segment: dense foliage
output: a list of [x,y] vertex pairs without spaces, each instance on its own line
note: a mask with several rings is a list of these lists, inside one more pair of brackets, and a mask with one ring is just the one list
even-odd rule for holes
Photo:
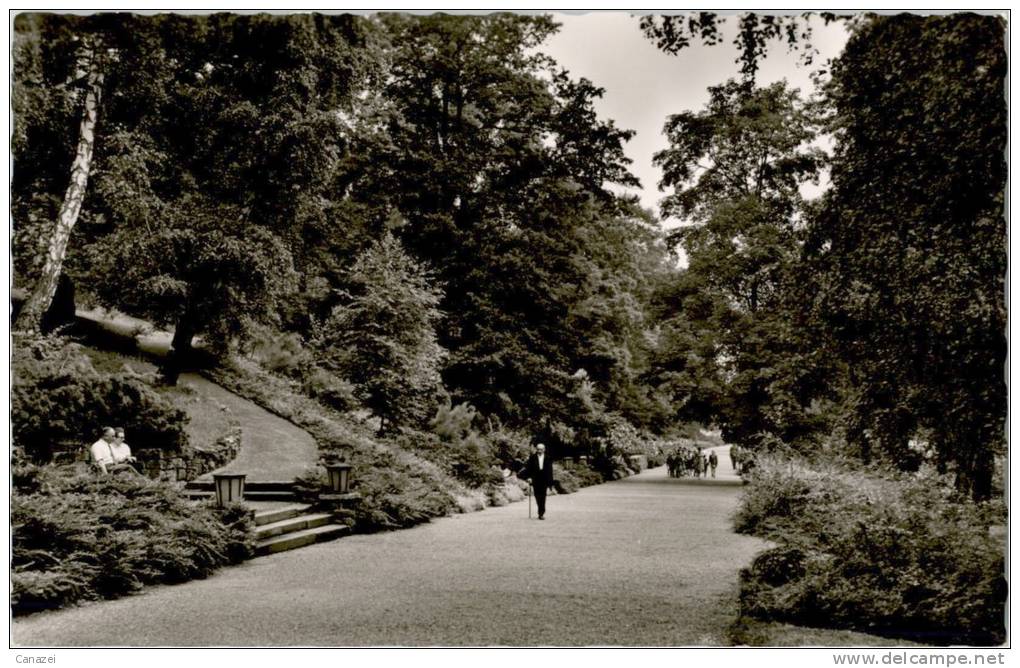
[[441,316],[438,306],[443,292],[431,284],[426,270],[405,253],[397,239],[387,233],[381,241],[370,246],[356,261],[350,272],[349,290],[316,333],[315,346],[323,364],[354,384],[356,396],[381,419],[380,432],[405,424],[421,425],[434,410],[441,396],[442,384],[439,372],[444,353],[436,340],[435,328]]
[[795,285],[804,207],[799,186],[816,178],[822,159],[820,150],[806,145],[814,136],[815,124],[796,93],[780,83],[762,89],[732,81],[710,89],[710,100],[703,112],[672,115],[665,128],[671,146],[654,157],[663,169],[662,186],[673,190],[663,202],[663,210],[686,221],[671,235],[686,251],[689,265],[674,284],[660,292],[663,329],[653,368],[659,386],[670,395],[679,419],[721,424],[726,440],[746,446],[758,445],[767,433],[793,441],[811,429],[798,404],[818,389],[809,375],[813,367],[802,362],[807,350],[790,331],[800,293]]
[[[757,449],[784,442],[806,451],[839,442],[839,449],[868,461],[882,460],[903,469],[916,468],[926,448],[941,469],[954,471],[958,487],[978,499],[989,498],[995,458],[1004,452],[1005,389],[1005,122],[1003,26],[998,18],[963,14],[943,17],[865,15],[847,22],[853,33],[843,54],[833,63],[821,99],[806,106],[781,85],[754,87],[754,67],[768,42],[783,35],[800,44],[797,25],[807,19],[739,18],[746,79],[713,88],[705,111],[674,114],[664,127],[671,146],[657,155],[669,193],[662,207],[685,222],[674,235],[688,253],[690,265],[656,303],[665,327],[652,369],[657,387],[671,397],[679,417],[717,423],[728,439]],[[718,41],[719,16],[703,14],[644,20],[646,33],[672,54],[696,40]],[[819,201],[803,202],[798,188],[824,165],[830,168],[831,187]],[[825,161],[811,142],[823,132],[832,138],[835,150]]]
[[494,469],[493,464],[496,460],[489,442],[476,428],[475,423],[478,417],[477,411],[468,404],[451,405],[447,403],[439,406],[429,425],[430,431],[437,439],[434,446],[447,461],[447,468],[471,486],[479,486],[489,483],[502,483],[502,475],[498,469]]
[[1003,86],[1007,63],[1000,18],[957,14],[950,17],[878,17],[854,35],[836,64],[827,92],[837,144],[832,164],[832,186],[811,225],[808,264],[818,277],[813,311],[831,342],[831,351],[846,364],[847,439],[866,457],[909,458],[908,441],[921,432],[941,464],[956,470],[960,487],[983,499],[991,493],[993,458],[1004,453],[1007,392],[1005,383],[1006,263],[1005,183],[1006,107]]
[[205,577],[220,567],[250,558],[254,545],[249,510],[239,506],[219,510],[186,502],[172,485],[126,476],[98,476],[69,467],[40,467],[16,461],[12,473],[14,494],[11,509],[12,537],[12,607],[15,615],[62,607],[77,601],[116,597],[132,593],[147,584],[174,583]]
[[[495,14],[484,16],[217,16],[19,16],[15,105],[21,111],[16,131],[15,238],[19,282],[31,280],[66,177],[52,165],[72,150],[76,103],[60,88],[73,64],[63,53],[79,38],[101,39],[110,49],[90,183],[64,268],[87,298],[176,329],[171,381],[197,334],[214,350],[249,349],[254,334],[269,326],[313,343],[322,330],[332,337],[298,373],[342,403],[353,391],[389,424],[428,421],[436,406],[421,397],[448,391],[455,403],[471,403],[482,414],[514,427],[547,422],[560,434],[585,432],[605,409],[656,431],[670,427],[667,401],[642,377],[651,353],[646,303],[671,273],[670,257],[653,217],[610,190],[611,184],[636,185],[622,147],[633,134],[594,113],[602,90],[587,80],[573,78],[537,49],[558,28],[550,18]],[[425,265],[435,271],[425,292],[406,281],[402,306],[370,298],[392,288],[371,273],[370,257],[400,245],[411,277]],[[386,315],[391,323],[420,323],[415,340],[388,351],[360,324]],[[560,439],[562,447],[583,451],[591,441]]]
[[940,644],[1000,644],[1005,638],[1004,542],[989,534],[989,524],[1005,524],[1005,507],[1000,504],[975,504],[955,491],[951,480],[930,471],[921,476],[898,477],[843,465],[812,466],[804,462],[760,459],[735,516],[737,530],[760,536],[779,544],[761,553],[742,575],[741,612],[759,618],[815,625],[822,619],[828,625]]
[[627,349],[638,348],[646,325],[620,306],[642,302],[642,291],[665,256],[642,213],[606,190],[611,183],[634,184],[621,146],[633,134],[597,117],[593,104],[603,91],[586,80],[575,81],[534,49],[556,29],[549,17],[495,15],[447,17],[384,16],[381,20],[391,41],[391,80],[381,94],[388,121],[386,137],[380,139],[374,164],[388,168],[352,194],[356,198],[390,202],[405,222],[395,230],[409,251],[432,264],[444,291],[438,341],[450,353],[442,377],[456,402],[469,402],[486,415],[494,414],[518,426],[543,418],[571,427],[583,417],[570,397],[576,390],[575,371],[596,364],[588,373],[606,381],[597,391],[641,396],[628,364]]
[[14,445],[36,460],[47,461],[56,448],[72,446],[81,452],[98,439],[103,426],[125,427],[134,448],[149,448],[172,452],[178,451],[186,444],[185,425],[188,417],[168,398],[152,390],[150,386],[129,374],[97,371],[79,345],[54,336],[43,338],[16,338],[12,368],[11,421]]
[[[70,44],[86,37],[102,41],[112,55],[105,64],[108,93],[102,106],[93,172],[77,235],[68,251],[67,272],[86,283],[102,302],[176,327],[178,354],[185,356],[193,334],[201,333],[220,348],[249,333],[250,322],[279,322],[279,295],[288,291],[292,257],[302,237],[300,207],[309,197],[316,200],[318,179],[326,179],[344,144],[336,111],[349,104],[353,88],[369,73],[356,46],[362,39],[359,20],[349,16],[144,16],[109,14],[84,17],[21,14],[19,20],[24,68],[15,97],[42,108],[19,117],[19,135],[26,137],[25,153],[19,153],[16,204],[20,221],[48,220],[63,188],[55,161],[37,162],[34,157],[66,154],[71,139],[64,130],[74,113],[60,84],[68,77]],[[28,270],[36,264],[31,226],[19,225],[20,261]]]

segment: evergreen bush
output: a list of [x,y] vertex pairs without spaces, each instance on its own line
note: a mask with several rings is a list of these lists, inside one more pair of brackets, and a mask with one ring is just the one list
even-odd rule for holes
[[[600,472],[595,470],[583,462],[575,462],[569,459],[555,463],[555,479],[565,486],[564,491],[571,492],[579,488],[603,483],[606,480]],[[569,489],[572,485],[573,489]]]
[[742,573],[741,612],[762,619],[816,625],[823,619],[831,626],[943,644],[998,644],[1004,641],[1004,545],[988,533],[991,523],[1006,523],[1002,504],[976,503],[956,492],[951,479],[926,469],[916,474],[864,471],[837,464],[809,466],[803,462],[762,457],[734,517],[737,530],[775,541],[779,545],[763,553]]
[[431,430],[439,440],[439,448],[448,469],[454,476],[473,487],[477,487],[486,484],[502,484],[502,475],[494,467],[496,460],[487,441],[473,426],[477,416],[475,409],[468,404],[453,405],[448,400],[438,407],[435,415],[430,423]]
[[261,327],[256,341],[252,347],[251,357],[263,368],[272,373],[292,380],[300,384],[303,392],[333,408],[342,411],[352,410],[358,407],[354,386],[342,377],[318,365],[313,352],[296,333],[282,333]]
[[119,597],[151,584],[180,582],[205,577],[222,566],[252,557],[254,545],[250,514],[241,505],[221,509],[188,503],[172,485],[129,476],[95,476],[81,466],[38,466],[17,460],[11,473],[15,492],[12,498],[12,608],[15,615],[62,607],[75,601]]
[[58,446],[73,441],[84,449],[98,438],[101,426],[122,426],[127,430],[132,447],[176,451],[186,443],[185,426],[187,415],[141,380],[127,373],[106,373],[97,371],[79,345],[57,337],[30,338],[18,337],[13,348],[13,375],[11,401],[11,418],[14,443],[34,459],[46,462]]

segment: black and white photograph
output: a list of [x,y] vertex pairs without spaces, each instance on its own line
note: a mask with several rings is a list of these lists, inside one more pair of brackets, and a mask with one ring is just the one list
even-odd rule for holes
[[[9,663],[115,666],[152,661],[297,663],[304,648],[440,648],[457,659],[481,662],[620,661],[630,654],[557,653],[556,648],[627,648],[669,666],[765,662],[768,648],[790,648],[779,665],[1006,665],[1009,654],[1009,429],[1008,358],[1009,10],[634,10],[170,9],[121,6],[107,9],[9,9]],[[315,662],[342,666],[348,655],[333,651]]]

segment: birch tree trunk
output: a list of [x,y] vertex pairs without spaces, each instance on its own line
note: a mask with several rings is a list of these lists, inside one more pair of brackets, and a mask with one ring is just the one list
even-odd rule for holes
[[82,206],[92,161],[95,138],[95,129],[102,90],[104,75],[102,71],[98,46],[94,44],[83,49],[78,61],[79,79],[85,79],[85,99],[76,154],[72,165],[70,182],[49,240],[48,249],[41,275],[33,291],[22,308],[14,328],[20,331],[39,332],[43,316],[50,306],[56,291],[71,231],[76,223]]

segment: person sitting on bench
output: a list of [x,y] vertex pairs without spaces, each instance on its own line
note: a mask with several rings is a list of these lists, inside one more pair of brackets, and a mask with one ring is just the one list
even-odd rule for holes
[[104,473],[113,473],[123,471],[139,472],[136,466],[137,460],[131,454],[130,448],[124,441],[125,434],[123,428],[104,427],[102,437],[90,447],[90,451],[93,463]]

